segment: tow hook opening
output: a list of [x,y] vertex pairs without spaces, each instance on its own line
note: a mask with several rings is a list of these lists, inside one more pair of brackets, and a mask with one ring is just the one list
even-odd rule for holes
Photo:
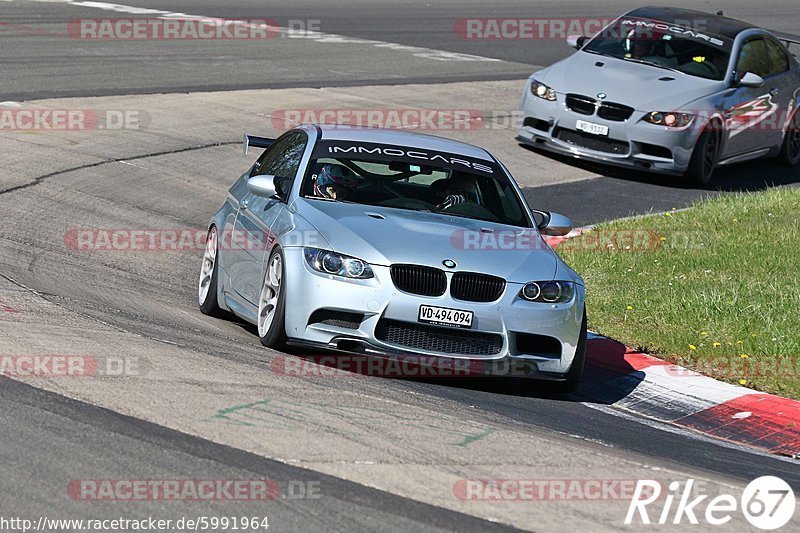
[[365,352],[365,348],[363,342],[357,340],[351,339],[341,339],[336,342],[336,348],[341,351],[363,353]]

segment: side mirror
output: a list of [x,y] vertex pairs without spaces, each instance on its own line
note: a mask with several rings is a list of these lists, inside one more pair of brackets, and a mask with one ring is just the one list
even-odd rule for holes
[[568,36],[566,40],[568,45],[576,49],[581,49],[586,40],[586,37],[582,35],[573,34]]
[[761,87],[765,84],[765,80],[760,76],[751,72],[746,72],[738,81],[736,85],[740,87],[757,88]]
[[275,176],[271,175],[258,175],[250,178],[247,182],[247,186],[250,192],[258,196],[270,198],[275,197],[277,194],[275,183]]
[[543,218],[538,224],[537,227],[542,234],[550,236],[563,236],[568,234],[573,228],[573,223],[569,218],[561,214],[553,212],[542,212]]

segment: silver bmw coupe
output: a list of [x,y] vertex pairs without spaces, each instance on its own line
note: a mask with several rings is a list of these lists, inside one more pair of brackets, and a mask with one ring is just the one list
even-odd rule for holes
[[262,343],[268,347],[298,346],[312,354],[324,349],[381,358],[424,357],[428,360],[467,361],[477,363],[490,375],[521,375],[550,381],[557,390],[570,391],[578,385],[585,362],[586,320],[583,279],[563,262],[545,241],[542,235],[566,235],[573,225],[564,215],[530,209],[509,171],[486,150],[456,141],[403,131],[303,124],[275,140],[245,135],[244,147],[266,148],[255,164],[234,182],[223,204],[210,221],[199,283],[200,311],[214,317],[232,313],[256,326]]

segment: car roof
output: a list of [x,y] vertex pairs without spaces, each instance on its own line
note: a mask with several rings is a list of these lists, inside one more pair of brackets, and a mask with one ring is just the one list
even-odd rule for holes
[[685,27],[696,27],[700,31],[734,39],[737,35],[743,31],[757,27],[751,24],[732,18],[689,9],[680,8],[647,6],[635,9],[625,14],[628,16],[645,19],[650,19]]
[[436,136],[408,131],[371,127],[343,126],[332,124],[314,124],[322,133],[320,140],[335,140],[365,142],[416,148],[467,156],[490,161],[494,160],[487,150],[467,143]]

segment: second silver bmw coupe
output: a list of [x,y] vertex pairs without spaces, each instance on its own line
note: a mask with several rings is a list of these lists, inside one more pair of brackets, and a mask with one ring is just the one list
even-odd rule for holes
[[550,380],[559,391],[576,388],[584,365],[586,345],[586,319],[583,281],[544,241],[541,234],[564,235],[573,227],[569,220],[558,214],[531,210],[509,172],[486,150],[463,143],[430,136],[390,130],[302,125],[274,140],[245,136],[245,145],[267,148],[254,165],[233,184],[223,205],[211,219],[199,284],[199,305],[204,314],[218,315],[230,312],[257,326],[262,344],[276,348],[288,344],[311,350],[335,350],[385,358],[417,356],[480,362],[489,374],[524,375]]
[[800,37],[766,30],[731,18],[684,9],[647,7],[630,11],[592,37],[574,36],[568,39],[578,52],[532,75],[525,87],[521,105],[523,119],[518,139],[525,144],[580,159],[637,170],[682,175],[698,186],[708,184],[716,167],[763,157],[777,157],[788,167],[800,164],[800,65],[787,46],[800,44]]

